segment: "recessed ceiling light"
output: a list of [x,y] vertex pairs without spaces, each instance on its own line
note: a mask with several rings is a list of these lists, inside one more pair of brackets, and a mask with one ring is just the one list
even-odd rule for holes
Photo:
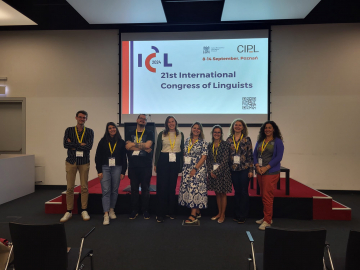
[[16,10],[4,2],[0,0],[0,26],[5,26],[26,25],[37,25],[37,24]]

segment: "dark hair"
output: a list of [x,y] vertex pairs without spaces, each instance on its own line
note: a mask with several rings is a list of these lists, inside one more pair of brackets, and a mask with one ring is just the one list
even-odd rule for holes
[[192,129],[194,125],[198,125],[200,129],[200,133],[199,138],[202,138],[200,139],[204,140],[204,136],[202,124],[200,122],[196,122],[192,124],[190,134],[190,138],[194,137],[193,136],[192,131]]
[[235,134],[234,127],[235,123],[237,122],[241,122],[243,126],[242,135],[243,133],[244,137],[247,137],[248,135],[248,129],[246,123],[240,118],[238,118],[233,120],[230,126],[229,132],[229,136],[233,136]]
[[213,135],[214,130],[215,128],[219,128],[221,131],[221,136],[220,140],[223,141],[223,130],[221,126],[219,125],[215,125],[212,127],[211,134],[212,138],[212,142],[214,142]]
[[274,138],[278,138],[282,140],[283,142],[283,138],[282,136],[279,128],[275,122],[269,120],[264,123],[263,124],[260,129],[257,141],[259,142],[263,141],[266,137],[265,132],[264,133],[266,124],[271,124],[274,130],[273,136]]
[[[122,138],[116,125],[114,122],[109,122],[106,124],[106,128],[105,133],[103,137],[104,138],[105,138],[107,142],[114,141],[118,141],[122,139]],[[116,129],[116,133],[112,139],[109,133],[108,128],[110,126],[114,126]]]
[[167,136],[169,132],[169,130],[168,123],[171,118],[173,118],[176,124],[175,128],[176,134],[177,135],[181,134],[180,133],[178,129],[178,123],[175,117],[170,115],[170,116],[167,117],[165,121],[165,128],[163,132],[164,136]]
[[86,115],[86,118],[88,118],[88,113],[86,111],[82,110],[78,111],[76,114],[76,116],[77,118],[80,113]]
[[139,114],[137,118],[138,119],[139,119],[141,115],[144,115],[146,118],[146,122],[147,120],[147,115],[146,114]]

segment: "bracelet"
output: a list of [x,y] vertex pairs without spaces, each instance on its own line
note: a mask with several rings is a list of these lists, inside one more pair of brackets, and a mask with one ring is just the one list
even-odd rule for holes
[[197,170],[198,172],[198,169],[194,166],[193,170],[194,168],[196,172]]

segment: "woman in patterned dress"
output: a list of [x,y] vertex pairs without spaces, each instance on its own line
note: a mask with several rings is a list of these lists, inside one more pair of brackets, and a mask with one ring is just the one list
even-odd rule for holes
[[189,224],[197,221],[197,219],[201,217],[200,210],[206,208],[208,202],[207,197],[206,176],[206,167],[205,163],[207,156],[207,144],[204,138],[203,130],[202,126],[199,122],[195,122],[191,127],[190,137],[186,139],[184,147],[184,163],[182,173],[182,179],[179,192],[179,204],[186,207],[191,208],[191,214],[185,222]]
[[230,153],[230,166],[232,182],[235,192],[235,208],[234,221],[240,224],[245,223],[249,210],[249,199],[248,188],[251,176],[253,178],[253,170],[254,166],[253,161],[253,152],[251,139],[248,136],[248,131],[246,123],[241,119],[235,119],[230,126],[230,135],[227,140],[231,144]]
[[212,141],[208,147],[208,157],[206,161],[207,168],[208,182],[208,190],[215,191],[218,209],[219,211],[217,215],[211,218],[211,220],[218,220],[218,223],[223,223],[225,219],[225,213],[227,202],[227,198],[226,193],[232,193],[232,186],[230,169],[228,164],[229,158],[230,147],[229,143],[223,140],[223,131],[221,125],[215,125],[212,129],[211,133],[212,137]]

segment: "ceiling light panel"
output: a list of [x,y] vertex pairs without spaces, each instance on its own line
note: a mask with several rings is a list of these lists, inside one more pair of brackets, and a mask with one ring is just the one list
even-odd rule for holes
[[244,0],[225,0],[222,16],[222,21],[240,21],[263,20],[270,20],[293,19],[302,19],[306,17],[310,12],[321,0],[250,0],[252,1]]
[[138,23],[167,23],[162,5],[160,0],[66,0],[89,24],[120,24],[127,23],[125,24]]
[[13,8],[4,2],[0,0],[0,26],[5,26],[26,25],[37,25],[37,24]]

